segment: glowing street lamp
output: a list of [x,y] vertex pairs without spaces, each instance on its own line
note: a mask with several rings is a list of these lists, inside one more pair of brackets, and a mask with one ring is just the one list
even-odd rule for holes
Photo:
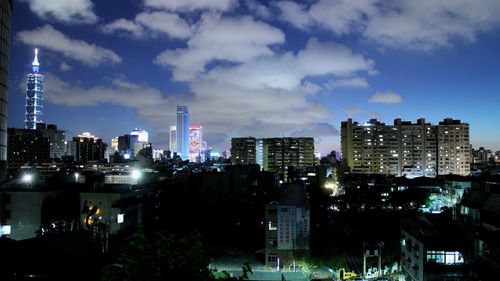
[[31,183],[33,179],[33,175],[31,174],[24,174],[22,177],[22,182],[29,184]]
[[133,179],[138,180],[141,178],[142,174],[140,170],[135,170],[137,169],[133,170],[132,169],[131,175]]
[[75,177],[75,182],[78,183],[78,180],[80,175],[77,171],[74,175]]

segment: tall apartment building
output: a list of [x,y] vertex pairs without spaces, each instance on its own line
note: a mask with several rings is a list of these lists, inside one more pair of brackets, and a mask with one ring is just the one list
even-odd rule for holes
[[74,156],[76,162],[85,163],[89,161],[101,161],[105,159],[105,152],[108,144],[101,142],[103,140],[87,132],[84,132],[83,134],[73,137],[72,141],[68,142],[68,155]]
[[254,137],[244,137],[242,138],[232,138],[231,143],[231,159],[233,164],[259,164],[263,170],[280,173],[286,177],[288,173],[288,167],[292,167],[300,169],[314,166],[314,138],[292,137],[255,139]]
[[277,172],[285,175],[285,179],[288,172],[288,167],[294,166],[292,167],[300,169],[314,166],[314,138],[290,137],[286,137],[284,138],[270,138],[264,139],[263,150],[263,169],[266,171]]
[[[341,124],[341,144],[342,154],[353,173],[368,174],[381,174],[412,177],[424,176],[429,177],[452,173],[468,176],[470,159],[469,153],[468,124],[462,123],[458,120],[446,119],[438,125],[427,124],[424,118],[419,118],[415,124],[398,118],[394,120],[394,125],[387,125],[374,119],[364,124],[360,124],[349,119]],[[449,126],[454,126],[455,130],[452,143]],[[451,147],[455,148],[453,155],[455,162],[450,160],[452,156]],[[442,148],[442,153],[438,153],[438,147]],[[451,166],[456,163],[460,168]],[[449,131],[445,135],[444,131]],[[439,155],[449,155],[443,157]],[[456,160],[458,158],[463,160]]]
[[437,125],[438,153],[437,157],[438,165],[438,174],[443,175],[450,174],[469,175],[471,158],[470,153],[469,128],[469,124],[463,123],[459,120],[455,120],[449,118],[445,119]]
[[231,138],[231,160],[232,164],[256,164],[256,138],[252,137],[243,137],[239,138]]

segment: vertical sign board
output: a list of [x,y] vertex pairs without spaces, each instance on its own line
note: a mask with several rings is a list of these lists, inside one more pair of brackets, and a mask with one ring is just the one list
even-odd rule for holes
[[278,209],[277,215],[278,219],[278,250],[290,250],[294,249],[295,238],[296,226],[296,211],[295,206],[280,205],[277,209]]

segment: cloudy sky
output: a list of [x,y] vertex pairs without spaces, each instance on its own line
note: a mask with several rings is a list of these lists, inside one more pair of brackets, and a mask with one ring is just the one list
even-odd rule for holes
[[66,129],[68,138],[86,130],[110,142],[111,137],[124,134],[136,127],[147,129],[155,147],[168,144],[168,128],[175,123],[175,105],[189,105],[192,124],[203,124],[208,144],[218,150],[229,149],[229,139],[234,136],[314,136],[319,153],[325,153],[340,146],[339,133],[340,122],[351,116],[360,123],[374,116],[389,124],[397,117],[414,121],[422,116],[434,124],[449,116],[470,123],[472,145],[500,149],[499,115],[500,93],[500,1],[496,0],[316,0],[306,1],[210,0],[122,0],[118,1],[64,0],[15,0],[10,68],[9,127],[24,127],[25,75],[30,71],[34,46],[40,49],[39,59],[45,79],[44,121]]

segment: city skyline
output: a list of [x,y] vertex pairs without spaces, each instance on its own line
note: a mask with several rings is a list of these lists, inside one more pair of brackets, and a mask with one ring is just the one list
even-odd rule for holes
[[[390,2],[383,10],[379,1],[356,2],[319,0],[306,5],[281,0],[273,4],[262,1],[187,1],[181,5],[174,1],[145,1],[140,3],[126,2],[118,12],[113,4],[78,0],[73,4],[41,5],[42,1],[20,1],[16,6],[12,29],[9,99],[9,127],[23,128],[26,76],[31,68],[33,48],[39,48],[40,71],[45,77],[44,122],[56,124],[70,137],[87,130],[110,142],[111,138],[135,128],[145,128],[155,146],[167,147],[170,124],[175,124],[176,105],[189,106],[192,122],[204,125],[204,137],[209,145],[220,151],[229,149],[231,137],[242,136],[267,137],[278,136],[294,136],[315,137],[319,151],[324,154],[332,150],[340,150],[340,123],[349,117],[362,122],[374,117],[388,123],[399,116],[404,120],[415,120],[422,116],[433,124],[449,117],[469,123],[471,143],[475,148],[483,147],[500,151],[500,132],[491,129],[498,121],[497,115],[500,66],[497,50],[500,46],[498,33],[500,4],[492,1],[438,3]],[[341,11],[344,17],[326,17]]]

